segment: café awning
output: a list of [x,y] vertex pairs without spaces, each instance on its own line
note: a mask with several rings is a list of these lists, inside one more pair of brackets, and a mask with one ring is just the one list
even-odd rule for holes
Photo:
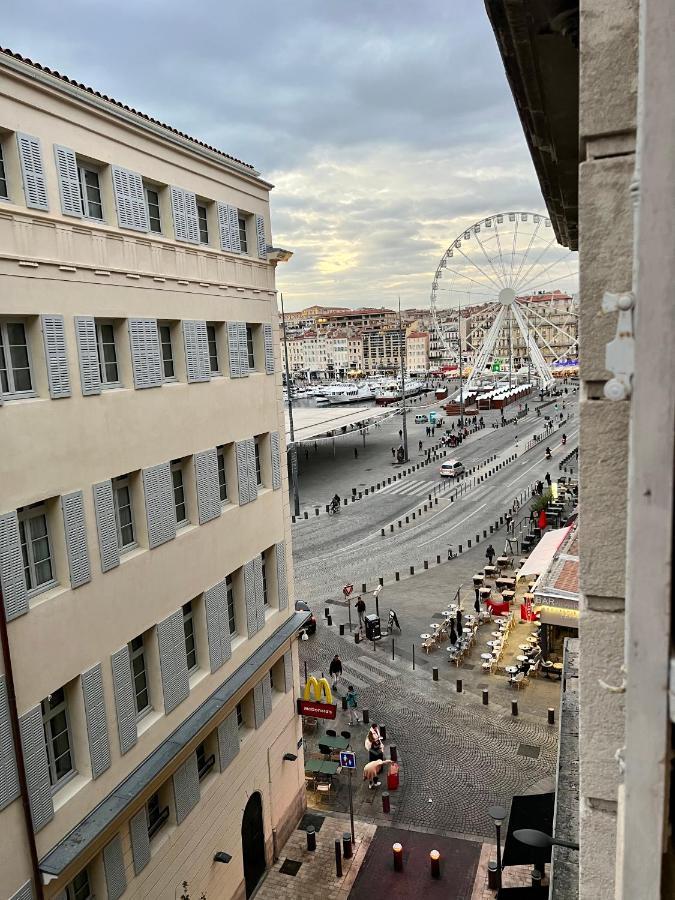
[[547,571],[557,551],[573,526],[566,527],[550,531],[545,534],[516,575],[517,580],[527,576],[540,575]]

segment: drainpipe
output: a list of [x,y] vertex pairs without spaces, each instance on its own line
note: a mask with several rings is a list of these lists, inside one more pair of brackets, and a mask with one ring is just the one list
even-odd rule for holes
[[44,893],[42,877],[40,870],[25,773],[24,758],[20,735],[19,723],[14,685],[12,664],[6,618],[4,612],[4,604],[1,585],[0,588],[0,641],[2,645],[2,653],[4,670],[6,679],[9,711],[14,749],[16,761],[25,828],[30,855],[34,886],[37,900],[44,900]]

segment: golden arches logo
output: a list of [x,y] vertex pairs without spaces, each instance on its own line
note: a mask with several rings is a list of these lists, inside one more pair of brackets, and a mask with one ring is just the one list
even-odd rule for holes
[[316,702],[322,702],[322,696],[327,704],[333,704],[331,689],[328,680],[325,678],[318,679],[314,676],[310,676],[305,686],[304,693],[304,701],[314,700]]

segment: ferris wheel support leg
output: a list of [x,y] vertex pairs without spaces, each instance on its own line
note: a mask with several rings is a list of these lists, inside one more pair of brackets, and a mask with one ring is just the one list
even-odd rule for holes
[[540,378],[543,386],[550,387],[554,382],[553,376],[549,367],[546,363],[542,354],[529,328],[521,310],[514,303],[513,310],[513,314],[528,349],[529,355]]
[[507,307],[501,306],[498,311],[491,327],[484,341],[474,365],[473,370],[465,386],[465,392],[473,389],[483,375],[485,366],[491,354],[492,354],[507,311]]

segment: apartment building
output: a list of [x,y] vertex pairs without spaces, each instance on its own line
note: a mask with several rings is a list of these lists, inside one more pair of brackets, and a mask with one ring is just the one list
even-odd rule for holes
[[295,640],[301,615],[294,612],[275,284],[275,262],[288,253],[272,248],[268,185],[253,167],[36,64],[0,51],[0,576],[4,605],[4,645],[0,682],[0,896],[15,898],[174,898],[186,880],[194,897],[248,897],[302,811],[304,800],[301,734],[293,703],[297,671]]
[[[524,312],[534,337],[547,364],[567,357],[576,359],[578,352],[578,307],[576,298],[560,290],[556,290],[518,297],[525,307]],[[521,364],[527,356],[524,338],[518,327],[512,327],[511,332],[511,352],[515,364]],[[503,329],[495,345],[495,356],[508,359],[509,354],[508,335]]]
[[331,331],[322,331],[310,330],[287,338],[289,368],[292,373],[301,374],[308,379],[315,378],[343,378],[353,371],[360,372],[363,368],[363,338],[354,330],[337,330]]
[[405,355],[405,331],[397,328],[382,328],[375,330],[367,330],[362,333],[363,345],[364,371],[370,375],[392,373],[396,373],[400,370],[401,362],[401,357]]
[[387,308],[332,309],[322,315],[316,315],[316,325],[317,329],[348,328],[363,330],[368,329],[375,329],[395,324],[397,320],[397,313]]
[[429,370],[429,333],[413,330],[406,335],[406,359],[407,371],[411,373],[426,374]]

